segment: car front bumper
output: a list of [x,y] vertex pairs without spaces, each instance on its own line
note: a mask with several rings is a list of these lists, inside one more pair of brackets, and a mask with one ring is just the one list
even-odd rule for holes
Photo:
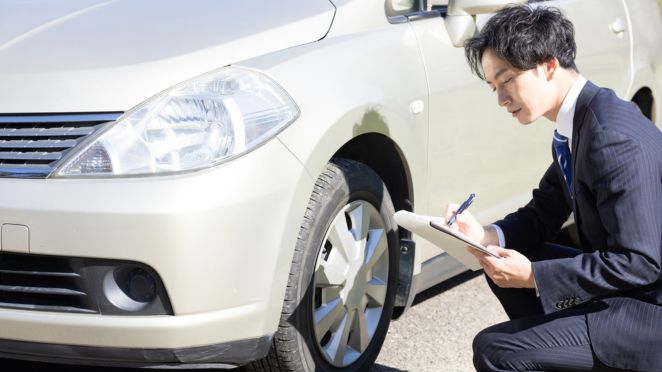
[[243,340],[201,347],[177,349],[145,349],[111,348],[25,342],[6,340],[0,340],[0,357],[31,361],[70,364],[140,368],[147,367],[155,368],[173,366],[183,367],[203,364],[211,368],[234,368],[267,355],[271,342],[271,338],[266,336],[258,339]]
[[[0,338],[6,342],[23,342],[40,345],[63,345],[71,350],[85,348],[93,350],[154,350],[150,355],[161,355],[157,350],[170,350],[171,355],[183,355],[179,350],[195,350],[270,337],[277,329],[294,247],[313,182],[301,164],[277,138],[240,158],[207,170],[172,176],[99,179],[0,179],[0,225],[25,226],[30,233],[26,244],[17,244],[15,240],[3,241],[3,249],[36,255],[128,260],[146,264],[159,274],[175,315],[143,316],[80,314],[0,308]],[[0,347],[0,351],[20,354],[17,349]]]

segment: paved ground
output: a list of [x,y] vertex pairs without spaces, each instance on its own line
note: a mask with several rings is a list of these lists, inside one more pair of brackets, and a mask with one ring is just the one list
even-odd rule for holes
[[[497,301],[492,295],[481,274],[467,272],[418,295],[412,308],[397,321],[392,322],[385,343],[375,366],[370,372],[425,371],[458,372],[473,371],[471,360],[471,342],[474,335],[484,327],[505,320],[506,316]],[[29,372],[37,370],[41,372],[60,371],[61,367],[39,363],[15,362],[0,359],[0,371]],[[107,368],[66,367],[66,371],[75,372],[99,371],[108,372],[135,372],[139,370]]]
[[481,273],[468,272],[419,294],[416,298],[414,306],[397,321],[392,322],[383,348],[372,372],[415,371],[474,371],[472,363],[471,343],[474,335],[487,326],[507,320],[506,316],[497,300],[490,291]]

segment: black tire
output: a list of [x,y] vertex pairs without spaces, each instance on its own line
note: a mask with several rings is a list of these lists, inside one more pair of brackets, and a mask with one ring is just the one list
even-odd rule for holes
[[[248,370],[259,371],[340,371],[344,372],[368,370],[377,357],[384,341],[392,315],[398,267],[398,243],[395,223],[393,218],[394,208],[388,192],[380,177],[370,168],[364,164],[346,159],[332,159],[317,180],[302,223],[291,267],[279,328],[274,337],[272,347],[267,358],[246,366]],[[334,361],[330,361],[329,354],[322,351],[324,340],[318,341],[315,334],[313,318],[314,309],[317,305],[313,301],[317,301],[314,275],[318,258],[322,249],[332,249],[323,246],[327,240],[327,233],[335,217],[340,215],[345,207],[357,203],[367,206],[365,202],[369,202],[382,220],[388,249],[379,257],[388,256],[387,264],[380,260],[382,268],[388,266],[388,278],[386,284],[386,294],[377,326],[366,348],[350,365],[333,365]],[[354,309],[356,317],[359,310]],[[353,336],[349,333],[348,340]]]

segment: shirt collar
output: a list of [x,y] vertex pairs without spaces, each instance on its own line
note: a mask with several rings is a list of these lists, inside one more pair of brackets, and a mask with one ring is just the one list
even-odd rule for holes
[[586,85],[587,81],[583,76],[579,75],[572,85],[565,97],[557,116],[556,124],[558,133],[568,138],[570,144],[571,143],[575,110],[577,101],[582,89]]

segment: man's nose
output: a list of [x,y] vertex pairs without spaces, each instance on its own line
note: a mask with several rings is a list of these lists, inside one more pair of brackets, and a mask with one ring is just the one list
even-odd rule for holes
[[497,92],[498,98],[498,102],[499,106],[504,107],[506,107],[511,101],[510,97],[509,96],[504,90],[498,89]]

